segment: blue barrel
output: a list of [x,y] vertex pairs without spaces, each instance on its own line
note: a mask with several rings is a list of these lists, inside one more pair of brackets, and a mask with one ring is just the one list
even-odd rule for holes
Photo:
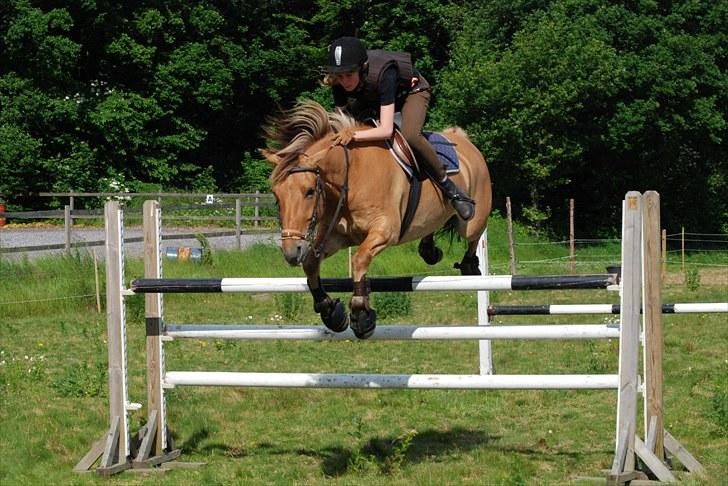
[[167,247],[165,252],[167,259],[182,262],[192,261],[196,263],[201,263],[203,251],[202,248],[184,247]]

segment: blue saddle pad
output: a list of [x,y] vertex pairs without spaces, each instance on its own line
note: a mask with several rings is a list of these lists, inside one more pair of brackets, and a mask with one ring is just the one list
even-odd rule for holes
[[430,132],[424,131],[423,134],[427,140],[431,143],[437,154],[439,159],[445,166],[447,173],[451,174],[459,172],[459,160],[455,149],[455,145],[442,134],[435,132]]

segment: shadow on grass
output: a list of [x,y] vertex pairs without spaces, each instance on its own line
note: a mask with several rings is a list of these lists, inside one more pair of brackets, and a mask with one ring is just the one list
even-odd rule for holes
[[210,436],[210,431],[203,427],[195,432],[186,440],[180,446],[184,453],[210,454],[219,453],[231,458],[240,458],[248,456],[276,456],[297,455],[315,458],[320,461],[322,471],[326,476],[333,477],[341,476],[355,471],[376,470],[382,474],[393,474],[407,464],[414,464],[425,461],[435,462],[450,454],[467,452],[484,446],[505,452],[526,455],[537,455],[551,457],[567,457],[578,462],[588,455],[608,453],[608,450],[580,451],[572,452],[553,449],[540,441],[531,447],[494,444],[501,438],[481,431],[475,431],[463,428],[456,428],[445,431],[431,429],[421,432],[414,431],[400,436],[389,436],[369,438],[358,447],[333,446],[318,448],[302,448],[290,449],[268,442],[261,442],[249,447],[238,447],[220,443],[201,444]]
[[271,443],[263,442],[249,448],[232,447],[222,443],[201,444],[209,435],[209,431],[203,428],[195,432],[180,446],[185,453],[195,453],[206,454],[217,452],[233,458],[257,455],[270,455],[281,456],[294,454],[316,458],[321,462],[322,472],[328,476],[340,476],[354,470],[375,469],[384,474],[393,473],[406,464],[424,461],[437,461],[439,457],[454,453],[467,451],[488,445],[498,438],[481,431],[474,431],[462,428],[457,428],[446,431],[428,430],[419,433],[414,431],[403,436],[375,437],[368,440],[359,447],[350,448],[338,446],[325,447],[318,449],[309,448],[287,449]]
[[485,446],[498,438],[481,431],[474,431],[462,428],[455,428],[447,431],[429,430],[397,436],[370,438],[361,448],[333,448],[314,454],[322,458],[322,471],[329,476],[340,476],[352,470],[368,469],[373,467],[385,474],[395,473],[398,469],[406,464],[412,464],[424,461],[437,461],[439,457],[458,452],[463,452]]

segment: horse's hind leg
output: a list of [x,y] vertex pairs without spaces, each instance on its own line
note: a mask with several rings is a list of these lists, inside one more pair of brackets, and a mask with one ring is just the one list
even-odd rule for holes
[[441,261],[443,254],[442,250],[435,245],[433,233],[421,238],[418,248],[418,253],[428,265],[434,265]]
[[314,311],[319,314],[324,325],[329,329],[335,332],[341,332],[347,329],[349,322],[348,315],[342,302],[338,299],[333,300],[324,290],[320,279],[320,259],[316,258],[311,253],[304,263],[303,267],[307,277],[307,284],[314,300]]
[[469,241],[467,250],[460,263],[455,263],[453,268],[459,269],[462,275],[481,275],[479,261],[479,259],[476,253],[479,240],[477,239],[474,241]]

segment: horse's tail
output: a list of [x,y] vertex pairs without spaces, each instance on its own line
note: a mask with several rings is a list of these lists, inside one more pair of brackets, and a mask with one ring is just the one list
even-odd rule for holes
[[447,220],[443,226],[436,232],[437,235],[447,237],[451,246],[456,238],[460,240],[460,236],[457,230],[458,226],[458,220],[457,216],[453,216]]
[[460,127],[457,126],[451,127],[445,129],[442,134],[446,134],[450,133],[455,134],[466,139],[470,141],[469,137],[466,131]]

